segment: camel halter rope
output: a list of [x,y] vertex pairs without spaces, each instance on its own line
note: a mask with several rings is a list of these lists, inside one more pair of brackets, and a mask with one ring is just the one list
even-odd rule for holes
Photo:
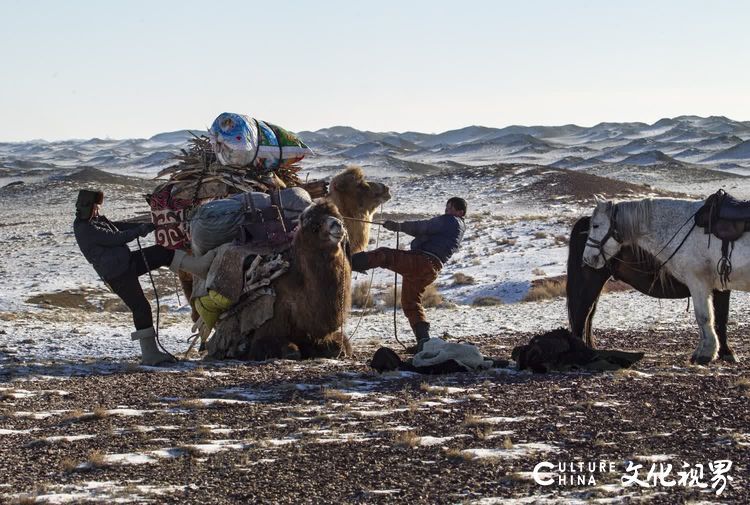
[[[398,281],[398,273],[394,271],[393,317],[394,337],[398,344],[405,350],[409,349],[402,343],[398,337],[397,323]],[[378,246],[380,238],[380,233],[383,222],[365,220],[356,218],[344,217],[344,219],[370,224],[379,225],[376,241],[376,247]],[[371,272],[369,284],[365,300],[369,299],[374,277],[374,271]],[[363,311],[351,336],[355,334],[365,314],[365,311]],[[396,249],[399,250],[400,232],[396,231]],[[380,212],[382,215],[383,209],[382,203]]]
[[[369,300],[374,278],[374,268],[370,273],[369,283],[365,297],[365,305],[364,309],[361,314],[354,329],[351,334],[347,339],[351,342],[359,327],[365,315]],[[376,249],[379,245],[381,229],[381,227],[378,227],[378,230],[376,238]],[[345,218],[346,219],[370,223],[375,223],[353,218]],[[383,206],[381,203],[380,211],[381,215],[383,211]]]

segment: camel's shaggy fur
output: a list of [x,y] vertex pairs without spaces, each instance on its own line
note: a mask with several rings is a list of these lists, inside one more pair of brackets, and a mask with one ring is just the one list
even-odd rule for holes
[[[303,213],[292,243],[290,270],[271,284],[276,294],[272,317],[247,335],[225,335],[209,340],[208,350],[210,356],[220,358],[225,356],[228,349],[218,349],[211,341],[226,342],[228,336],[233,349],[248,349],[243,357],[255,360],[278,358],[292,359],[322,357],[334,357],[351,354],[351,347],[340,331],[351,306],[351,270],[348,257],[348,244],[341,216],[334,205],[329,202],[319,202],[308,207]],[[237,332],[237,325],[231,323],[217,327],[217,332]],[[251,304],[241,310],[255,310]]]
[[329,188],[329,193],[326,199],[335,204],[344,218],[349,237],[352,253],[364,251],[367,247],[369,241],[370,225],[361,221],[371,221],[376,209],[391,198],[389,187],[381,183],[366,181],[362,167],[352,166],[332,178]]
[[[367,221],[371,221],[377,207],[391,198],[389,187],[381,183],[371,182],[366,181],[364,172],[360,167],[352,166],[332,178],[329,188],[329,193],[324,200],[331,202],[336,206],[342,216]],[[364,251],[369,241],[370,224],[345,218],[344,223],[348,233],[349,243],[352,253]],[[180,272],[179,277],[182,289],[187,299],[191,300],[193,282],[191,274]],[[191,316],[193,321],[197,321],[199,317],[193,306]]]

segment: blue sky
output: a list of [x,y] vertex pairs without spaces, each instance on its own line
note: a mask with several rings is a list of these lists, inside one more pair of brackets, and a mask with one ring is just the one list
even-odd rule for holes
[[0,44],[3,49],[3,76],[0,83],[0,141],[102,137],[147,137],[162,131],[206,127],[222,111],[247,113],[297,131],[344,125],[376,131],[443,131],[474,124],[492,126],[575,123],[586,126],[602,121],[652,121],[681,114],[720,115],[750,121],[750,1],[470,1],[297,1],[273,2],[115,1],[0,1]]

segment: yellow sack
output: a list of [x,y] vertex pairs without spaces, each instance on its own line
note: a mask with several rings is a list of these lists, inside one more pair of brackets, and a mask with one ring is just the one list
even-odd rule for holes
[[233,302],[229,299],[225,297],[213,290],[209,290],[207,295],[200,297],[195,300],[195,307],[209,331],[214,327],[220,315],[232,306]]

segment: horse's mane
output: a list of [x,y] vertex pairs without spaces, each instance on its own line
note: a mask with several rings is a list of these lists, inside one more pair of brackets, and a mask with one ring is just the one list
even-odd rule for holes
[[657,274],[653,282],[658,284],[664,289],[672,289],[672,278],[668,269],[669,265],[662,265],[663,257],[659,258],[649,253],[637,245],[637,240],[647,232],[651,223],[654,199],[645,198],[638,200],[624,201],[616,203],[617,209],[616,228],[623,242],[630,244],[630,249],[643,270],[650,271]]
[[616,223],[618,231],[624,242],[631,243],[635,241],[645,233],[651,223],[652,211],[652,199],[648,198],[647,199],[627,201],[616,203],[617,211]]

